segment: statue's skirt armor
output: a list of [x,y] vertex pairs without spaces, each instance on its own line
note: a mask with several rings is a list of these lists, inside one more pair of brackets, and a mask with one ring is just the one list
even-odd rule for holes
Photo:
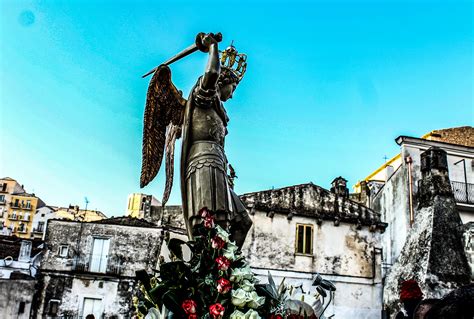
[[199,218],[196,219],[198,211],[204,207],[215,212],[227,212],[227,214],[217,214],[216,217],[218,221],[223,218],[229,221],[233,217],[228,215],[232,210],[232,201],[228,185],[226,171],[226,160],[223,147],[217,143],[212,141],[197,141],[192,144],[189,152],[190,156],[188,160],[186,171],[187,204],[188,212],[193,214],[193,216],[187,216],[191,219],[191,224],[198,222]]

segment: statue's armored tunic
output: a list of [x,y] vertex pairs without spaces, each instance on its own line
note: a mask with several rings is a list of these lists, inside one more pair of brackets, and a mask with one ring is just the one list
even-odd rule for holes
[[230,195],[227,178],[227,162],[224,150],[224,139],[227,132],[226,127],[228,119],[215,90],[203,90],[199,82],[193,91],[191,100],[195,100],[190,116],[192,124],[189,128],[187,139],[189,150],[188,152],[185,173],[185,178],[187,193],[187,208],[191,224],[194,224],[195,217],[193,218],[202,207],[206,207],[211,210],[217,212],[228,212],[216,218],[231,220],[227,213],[233,211],[230,199]]

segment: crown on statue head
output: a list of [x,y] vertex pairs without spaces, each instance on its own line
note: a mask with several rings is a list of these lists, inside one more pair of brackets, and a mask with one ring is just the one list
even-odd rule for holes
[[243,77],[246,71],[247,64],[246,60],[248,55],[240,53],[240,55],[231,42],[231,45],[223,51],[221,51],[221,67],[227,69],[233,73],[238,79],[240,81]]

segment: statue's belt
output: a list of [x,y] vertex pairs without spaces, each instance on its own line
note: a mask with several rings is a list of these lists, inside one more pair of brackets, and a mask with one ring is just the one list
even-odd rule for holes
[[186,180],[193,173],[198,169],[205,167],[212,167],[220,171],[225,174],[226,170],[226,159],[223,147],[217,143],[212,141],[199,141],[193,143],[190,148],[189,153],[189,158],[187,162],[186,169]]

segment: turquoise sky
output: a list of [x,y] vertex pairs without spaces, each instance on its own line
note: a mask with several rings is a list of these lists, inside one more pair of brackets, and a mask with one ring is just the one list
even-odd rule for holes
[[[238,176],[236,191],[242,193],[309,182],[328,188],[333,178],[342,174],[352,185],[399,151],[394,139],[400,135],[420,136],[434,129],[473,124],[473,6],[471,1],[312,1],[296,2],[274,1],[192,1],[6,1],[0,3],[1,48],[0,53],[1,82],[0,101],[1,138],[0,143],[0,175],[13,177],[50,205],[84,204],[85,195],[90,201],[89,208],[98,209],[110,216],[124,214],[128,193],[138,192],[141,161],[142,118],[148,80],[140,79],[142,74],[191,44],[197,32],[223,32],[225,45],[233,39],[237,49],[248,54],[248,70],[233,99],[226,104],[231,119],[226,145],[227,155]],[[197,53],[172,65],[173,81],[186,95],[205,66],[206,54]],[[142,191],[161,198],[164,181],[162,175]],[[179,184],[177,180],[169,203],[180,204]]]

